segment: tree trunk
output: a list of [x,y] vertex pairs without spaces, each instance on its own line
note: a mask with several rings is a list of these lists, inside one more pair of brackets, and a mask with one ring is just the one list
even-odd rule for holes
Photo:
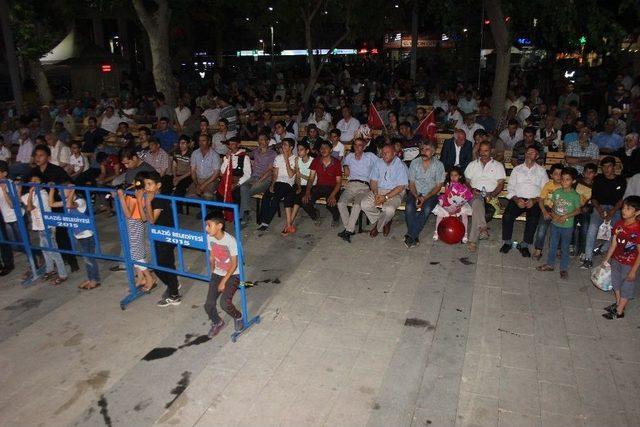
[[2,27],[3,35],[3,40],[5,48],[5,56],[7,60],[11,82],[13,94],[17,112],[20,114],[23,112],[23,105],[22,86],[20,78],[17,57],[15,50],[15,46],[12,31],[9,22],[9,12],[6,0],[0,0],[0,26]]
[[36,85],[41,105],[48,104],[53,98],[48,81],[48,80],[39,60],[35,59],[35,60],[28,60],[30,78],[31,77],[33,79]]
[[417,66],[417,56],[418,34],[418,0],[414,0],[413,4],[412,15],[412,39],[410,57],[410,79],[415,85]]
[[134,7],[148,37],[152,60],[153,65],[152,69],[156,90],[163,93],[166,101],[168,105],[175,107],[177,103],[178,86],[177,81],[173,75],[171,65],[171,61],[169,49],[169,33],[170,11],[167,0],[155,0],[158,8],[151,16],[145,8],[142,0],[133,0]]
[[496,57],[496,64],[492,92],[491,105],[493,117],[498,120],[503,112],[508,86],[508,82],[510,67],[511,44],[508,31],[501,8],[501,0],[486,0],[486,6],[487,14],[490,20],[490,27],[494,41]]

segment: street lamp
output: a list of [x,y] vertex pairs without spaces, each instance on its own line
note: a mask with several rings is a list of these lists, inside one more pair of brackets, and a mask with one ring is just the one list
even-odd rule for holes
[[275,72],[274,53],[274,25],[270,26],[271,42],[271,57],[272,71]]

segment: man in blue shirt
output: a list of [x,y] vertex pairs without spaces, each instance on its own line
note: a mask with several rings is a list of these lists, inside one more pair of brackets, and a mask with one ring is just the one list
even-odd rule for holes
[[178,138],[179,136],[174,130],[169,127],[169,118],[163,116],[158,123],[158,129],[155,134],[156,139],[160,142],[160,147],[168,153],[173,153],[175,146],[178,142]]
[[407,168],[399,158],[395,156],[395,152],[393,146],[389,145],[385,145],[382,150],[382,158],[377,160],[372,169],[370,181],[370,191],[368,195],[361,203],[361,207],[372,224],[372,228],[369,235],[374,239],[381,231],[386,237],[390,232],[391,221],[398,207],[400,206],[404,192],[408,184],[408,175]]
[[616,125],[615,121],[611,119],[607,119],[604,124],[604,131],[600,133],[592,139],[592,142],[598,146],[600,154],[610,154],[621,148],[623,145],[623,141],[622,137],[614,132]]
[[[378,159],[375,154],[368,152],[364,152],[365,142],[362,138],[356,138],[353,143],[354,152],[347,154],[343,161],[344,172],[349,180],[343,191],[337,204],[345,230],[337,235],[346,241],[350,243],[350,237],[355,234],[355,226],[361,211],[360,205],[362,201],[369,193],[369,182],[372,169]],[[352,203],[351,213],[349,211],[348,204]]]
[[433,157],[435,149],[431,142],[425,141],[420,145],[420,156],[412,161],[409,168],[409,190],[407,194],[407,198],[405,210],[405,218],[407,225],[407,233],[404,240],[406,247],[411,248],[419,245],[419,236],[425,225],[429,215],[437,203],[437,196],[443,185],[445,180],[445,169],[443,163]]

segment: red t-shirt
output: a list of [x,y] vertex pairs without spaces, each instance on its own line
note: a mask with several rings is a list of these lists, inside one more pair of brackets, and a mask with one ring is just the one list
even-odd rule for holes
[[336,177],[342,178],[342,167],[340,161],[332,157],[331,158],[331,162],[326,168],[323,162],[321,157],[316,157],[312,162],[309,169],[315,171],[317,176],[317,180],[316,185],[321,186],[329,186],[334,187],[336,184]]
[[624,224],[623,220],[620,220],[614,225],[613,230],[617,245],[613,254],[613,258],[620,263],[626,265],[633,265],[638,255],[638,245],[640,242],[640,221],[636,221],[628,226]]

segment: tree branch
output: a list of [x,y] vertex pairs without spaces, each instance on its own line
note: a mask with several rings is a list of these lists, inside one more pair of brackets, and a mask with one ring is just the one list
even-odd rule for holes
[[149,14],[145,8],[142,0],[132,0],[133,5],[135,9],[139,19],[147,31],[151,31],[154,27],[153,18]]

